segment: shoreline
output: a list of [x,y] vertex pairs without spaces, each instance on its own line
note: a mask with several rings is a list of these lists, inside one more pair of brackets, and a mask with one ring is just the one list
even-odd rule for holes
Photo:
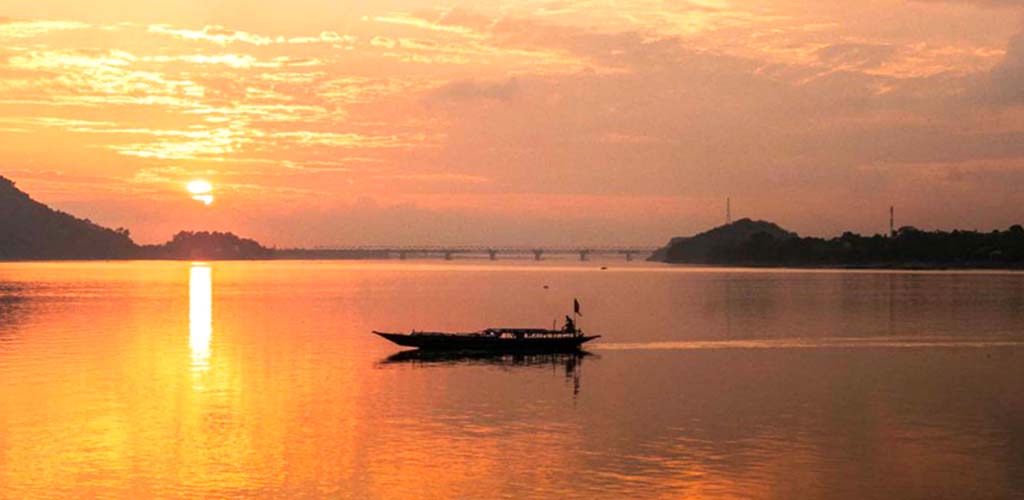
[[674,266],[715,267],[743,268],[752,269],[822,269],[845,270],[895,270],[912,271],[975,270],[989,270],[1024,271],[1024,264],[1012,265],[991,265],[975,263],[966,263],[962,264],[952,263],[935,264],[915,263],[882,263],[860,264],[773,264],[751,263],[700,263],[676,261],[652,261]]
[[[1024,265],[990,265],[975,263],[966,264],[948,263],[943,264],[907,263],[833,264],[769,264],[746,262],[696,262],[645,260],[636,260],[632,264],[650,264],[674,267],[758,269],[855,270],[926,270],[926,272],[942,272],[942,270],[964,270],[969,273],[973,270],[1004,270],[1004,272],[1024,272]],[[352,261],[438,262],[453,262],[442,258],[412,258],[404,259],[384,257],[299,257],[212,258],[170,258],[166,257],[82,258],[0,259],[0,263],[87,262],[264,262],[287,261],[293,262]],[[454,260],[481,262],[495,262],[486,258],[460,258]],[[531,259],[502,259],[499,261],[537,262]],[[568,262],[580,262],[574,259],[554,260],[547,259],[541,262],[559,261]],[[587,261],[599,265],[605,261]]]

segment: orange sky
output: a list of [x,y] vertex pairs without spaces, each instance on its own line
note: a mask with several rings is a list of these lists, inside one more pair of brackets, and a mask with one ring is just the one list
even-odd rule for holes
[[[886,230],[889,204],[896,204],[899,223],[928,228],[994,228],[1024,221],[1024,22],[1018,0],[658,1],[636,0],[477,2],[447,8],[413,1],[345,2],[323,0],[150,2],[101,0],[91,2],[7,0],[0,9],[0,171],[41,201],[110,226],[127,226],[139,242],[163,241],[179,229],[229,229],[271,244],[514,243],[652,244],[722,222],[725,196],[732,196],[735,215],[769,219],[804,234],[832,235],[847,229],[870,233]],[[217,201],[208,206],[192,200],[184,185],[195,178],[212,182]]]

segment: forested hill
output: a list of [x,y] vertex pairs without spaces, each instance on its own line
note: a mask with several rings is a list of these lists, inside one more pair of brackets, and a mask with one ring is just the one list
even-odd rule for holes
[[174,236],[171,241],[161,245],[142,247],[140,254],[143,258],[154,259],[201,260],[232,260],[267,259],[276,257],[275,251],[264,247],[254,240],[239,237],[231,233],[202,231],[198,232],[182,231]]
[[115,230],[103,227],[85,219],[80,219],[66,213],[52,209],[34,200],[16,187],[13,181],[0,176],[0,260],[57,259],[110,259],[129,258],[135,255],[138,248],[124,229]]
[[801,237],[767,222],[744,219],[689,238],[675,238],[655,255],[663,262],[743,266],[782,266],[900,268],[1024,268],[1024,227],[1016,224],[1003,231],[925,231],[909,226],[901,228],[891,235],[864,236],[848,232],[834,238]]
[[789,232],[770,222],[744,218],[731,223],[717,227],[690,237],[673,237],[665,247],[655,252],[650,260],[673,262],[705,263],[717,259],[719,254],[723,249],[734,247],[748,241],[756,235],[763,234],[780,241],[799,237],[796,233]]

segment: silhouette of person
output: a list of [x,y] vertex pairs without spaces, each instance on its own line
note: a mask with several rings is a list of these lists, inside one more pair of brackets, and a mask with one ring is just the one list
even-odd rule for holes
[[565,324],[562,330],[569,333],[576,333],[576,328],[574,320],[570,316],[566,315],[565,318]]

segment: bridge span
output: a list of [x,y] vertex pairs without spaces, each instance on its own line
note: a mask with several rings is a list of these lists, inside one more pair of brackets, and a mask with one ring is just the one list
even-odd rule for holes
[[500,256],[525,255],[532,256],[534,260],[539,261],[549,255],[573,255],[578,257],[580,261],[586,261],[595,255],[621,255],[628,261],[632,261],[636,258],[648,258],[658,247],[628,246],[589,246],[567,247],[540,246],[532,247],[488,246],[388,246],[363,245],[365,246],[341,246],[317,247],[316,250],[330,252],[361,252],[385,255],[389,258],[397,258],[403,260],[411,258],[442,258],[449,261],[458,256],[485,256],[492,260],[497,260]]

